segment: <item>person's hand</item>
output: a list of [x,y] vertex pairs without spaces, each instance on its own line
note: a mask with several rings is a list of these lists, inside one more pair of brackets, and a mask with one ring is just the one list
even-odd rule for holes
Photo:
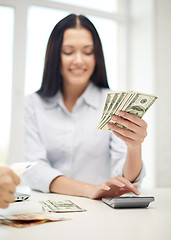
[[94,199],[99,199],[105,197],[117,197],[123,195],[123,194],[132,192],[137,195],[139,195],[139,191],[137,189],[137,185],[133,185],[130,181],[125,178],[121,176],[116,176],[118,177],[108,179],[105,183],[100,184],[94,187],[91,191],[89,198]]
[[10,168],[6,167],[0,167],[0,208],[7,208],[9,204],[9,203],[14,202],[14,195],[16,188],[16,184],[17,186],[20,182],[20,180],[19,178]]
[[144,140],[147,135],[147,123],[142,119],[141,119],[137,116],[126,112],[120,111],[119,116],[114,115],[110,118],[114,121],[126,127],[127,128],[122,128],[113,123],[108,123],[108,126],[112,129],[113,133],[121,139],[126,143],[127,147],[133,148],[141,144]]

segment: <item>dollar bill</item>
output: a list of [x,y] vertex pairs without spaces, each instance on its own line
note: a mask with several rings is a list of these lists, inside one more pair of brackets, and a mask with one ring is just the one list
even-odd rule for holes
[[[99,129],[103,123],[104,125],[104,122],[106,122],[108,118],[109,117],[111,112],[113,112],[113,108],[119,100],[121,93],[114,93],[116,94],[112,94],[110,95],[111,99],[110,103],[107,105],[107,108],[105,108],[104,113],[102,113],[101,121],[100,122],[98,126],[99,126]],[[109,95],[108,93],[107,95]],[[106,104],[105,105],[106,107]]]
[[22,228],[36,225],[41,224],[49,221],[45,220],[39,220],[33,221],[35,220],[31,221],[15,220],[1,220],[0,223],[6,225],[10,226],[11,227]]
[[48,212],[55,212],[57,213],[62,212],[60,213],[65,212],[79,212],[86,211],[86,210],[80,207],[74,203],[70,200],[58,201],[51,200],[48,200],[44,201],[39,201],[42,207],[43,211]]
[[34,166],[38,163],[36,162],[18,162],[14,163],[10,166],[9,167],[19,176],[21,175],[32,168]]
[[14,227],[21,228],[35,225],[40,224],[47,222],[54,222],[58,221],[71,220],[66,218],[61,218],[57,215],[49,213],[36,212],[32,213],[27,212],[25,213],[10,215],[0,215],[0,222],[3,224]]
[[158,98],[155,96],[146,95],[139,93],[137,93],[131,100],[128,104],[124,106],[123,111],[133,114],[139,117],[140,118],[142,118],[145,113],[155,101]]
[[[119,111],[124,111],[137,116],[141,119],[145,113],[151,106],[156,100],[158,98],[157,96],[141,93],[130,91],[128,92],[122,92],[118,93],[118,92],[112,94],[109,96],[116,100],[110,102],[110,106],[108,106],[106,110],[104,107],[104,113],[102,113],[102,116],[98,125],[97,128],[102,130],[111,131],[111,130],[108,126],[108,122],[112,122],[116,124],[121,127],[125,128],[125,127],[111,120],[112,115],[119,115]],[[106,105],[107,104],[103,105],[106,106]]]
[[103,119],[106,114],[106,112],[107,112],[113,97],[113,94],[112,93],[108,93],[106,97],[105,103],[102,116],[101,118]]
[[98,127],[99,129],[103,129],[103,128],[111,119],[111,117],[117,110],[122,105],[124,101],[126,101],[125,97],[126,93],[124,92],[120,93],[115,93],[113,96],[113,101],[112,101],[108,110],[106,113],[105,117],[101,120],[103,121],[100,121],[100,125]]
[[56,215],[50,213],[38,212],[24,212],[26,213],[21,213],[10,215],[0,215],[0,220],[14,220],[23,221],[40,220],[48,220],[52,221],[65,220],[65,218],[60,218],[58,217],[60,216]]

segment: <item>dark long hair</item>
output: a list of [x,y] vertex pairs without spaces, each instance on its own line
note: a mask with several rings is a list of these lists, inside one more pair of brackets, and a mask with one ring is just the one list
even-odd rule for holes
[[80,26],[85,28],[91,32],[93,38],[95,59],[96,63],[95,68],[90,80],[97,86],[101,87],[110,88],[107,81],[106,70],[104,60],[104,58],[101,41],[98,34],[96,29],[89,19],[82,15],[78,16],[74,14],[70,14],[57,23],[52,31],[48,41],[46,52],[44,67],[43,77],[41,87],[37,92],[40,96],[45,97],[53,97],[62,87],[62,77],[60,73],[61,63],[61,48],[63,39],[63,35],[66,29],[72,28],[76,28],[79,22]]

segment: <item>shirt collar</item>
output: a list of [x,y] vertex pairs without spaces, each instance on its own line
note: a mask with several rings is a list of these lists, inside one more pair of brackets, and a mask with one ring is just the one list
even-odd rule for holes
[[95,108],[97,108],[99,104],[100,96],[100,88],[96,86],[91,82],[90,82],[88,86],[84,92],[80,97],[80,99],[82,99],[86,104]]
[[60,103],[58,102],[62,102],[62,95],[60,91],[52,97],[49,97],[43,98],[44,106],[47,110],[48,109],[54,108]]
[[[90,82],[86,89],[83,93],[78,100],[78,101],[82,101],[86,103],[86,104],[95,108],[97,108],[100,100],[100,88],[96,86],[91,82]],[[58,91],[56,95],[52,97],[44,99],[44,105],[46,109],[49,109],[54,108],[58,105],[64,105],[63,100],[62,94],[61,91]],[[95,96],[97,97],[94,97]]]

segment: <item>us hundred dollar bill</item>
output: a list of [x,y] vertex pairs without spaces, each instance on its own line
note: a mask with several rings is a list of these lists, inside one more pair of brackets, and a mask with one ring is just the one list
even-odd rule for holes
[[[111,122],[116,123],[111,120],[111,116],[114,115],[119,115],[120,110],[121,111],[124,111],[137,116],[141,119],[146,112],[157,99],[158,97],[154,95],[145,94],[143,93],[139,93],[131,91],[128,92],[114,93],[113,94],[113,98],[111,99],[116,99],[114,102],[110,101],[110,106],[108,106],[109,111],[108,111],[104,108],[105,113],[102,113],[102,117],[97,127],[97,129],[105,130],[109,130],[110,132],[110,128],[108,127],[108,123]],[[125,127],[123,126],[115,123],[121,127]]]
[[43,211],[46,212],[54,212],[58,213],[61,212],[59,213],[68,212],[79,212],[86,211],[86,209],[80,207],[74,203],[70,200],[57,201],[53,200],[48,200],[44,201],[39,201],[42,206]]

